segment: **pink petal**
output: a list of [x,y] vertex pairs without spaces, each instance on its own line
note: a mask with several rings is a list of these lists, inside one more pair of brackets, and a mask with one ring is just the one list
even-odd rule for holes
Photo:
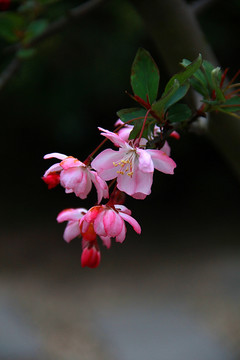
[[76,221],[80,219],[86,214],[87,210],[84,208],[78,208],[74,209],[71,208],[67,209],[66,209],[60,212],[57,217],[57,221],[60,223],[66,221]]
[[123,221],[123,226],[121,231],[120,234],[119,233],[116,237],[116,242],[118,242],[122,243],[125,239],[126,235],[126,226],[124,222]]
[[147,195],[142,193],[135,193],[131,195],[134,199],[143,200],[145,199]]
[[45,159],[56,158],[60,160],[65,160],[63,159],[67,158],[67,155],[61,154],[62,153],[53,152],[55,153],[50,153],[45,155],[44,158]]
[[142,193],[146,195],[149,195],[151,192],[151,188],[153,180],[153,173],[145,173],[137,169],[134,173],[133,176],[133,178],[135,182],[135,189],[134,194],[137,193]]
[[82,180],[80,183],[78,181],[76,184],[73,188],[73,190],[76,196],[80,197],[81,199],[85,199],[91,190],[92,186],[92,184],[90,176],[88,172],[84,170]]
[[124,127],[118,131],[118,133],[119,137],[125,141],[126,141],[130,138],[129,137],[131,130],[132,132],[133,126],[126,126]]
[[119,118],[114,124],[115,127],[119,126],[124,124],[124,122]]
[[129,210],[126,206],[117,204],[113,206],[117,209],[117,210],[125,213],[131,215],[131,210]]
[[104,216],[105,210],[102,210],[97,216],[94,221],[94,231],[95,231],[97,235],[102,236],[108,236],[108,234],[103,222],[103,218]]
[[88,212],[87,212],[85,216],[85,220],[89,223],[94,221],[98,215],[100,211],[102,211],[103,206],[95,206],[91,208],[90,208]]
[[176,167],[176,163],[169,157],[163,152],[161,150],[157,150],[147,149],[146,151],[151,155],[153,162],[155,168],[160,171],[167,174],[173,174],[174,172],[174,168]]
[[63,170],[60,175],[60,181],[61,185],[67,189],[71,189],[76,195],[82,199],[86,198],[91,189],[92,185],[89,173],[87,169],[88,168],[77,167],[75,168],[70,168],[66,170]]
[[79,221],[69,221],[67,225],[64,232],[63,237],[66,242],[69,242],[80,234]]
[[102,179],[98,175],[95,171],[90,171],[89,173],[91,177],[91,179],[95,186],[97,191],[98,199],[98,203],[100,203],[103,197],[106,198],[110,197],[109,196],[108,186],[106,182]]
[[125,213],[123,213],[119,212],[119,215],[133,227],[135,231],[139,234],[141,233],[141,228],[138,222],[131,216]]
[[81,266],[84,267],[96,268],[99,265],[100,261],[100,251],[94,246],[90,248],[87,248],[89,247],[84,248],[81,256]]
[[104,136],[114,143],[114,145],[121,147],[125,145],[126,143],[118,134],[111,132],[100,127],[97,128],[101,131],[102,131],[101,134],[102,135]]
[[160,150],[162,151],[169,156],[170,156],[171,150],[171,149],[167,141],[165,141],[165,143],[161,149]]
[[57,163],[55,164],[50,167],[49,168],[44,174],[43,177],[45,177],[51,173],[55,172],[59,172],[62,171],[62,166],[61,168],[60,163]]
[[106,247],[109,248],[111,247],[111,237],[107,236],[100,236],[101,239]]
[[78,167],[79,168],[71,168],[66,170],[62,170],[60,177],[60,180],[61,184],[63,187],[73,189],[76,185],[77,183],[81,183],[83,177],[83,173],[82,169]]
[[132,196],[136,193],[142,193],[148,196],[151,192],[151,188],[153,176],[153,173],[144,173],[140,171],[140,170],[136,168],[133,173],[132,177],[127,175],[127,174],[122,175],[120,174],[117,179],[117,186],[119,190],[123,191],[129,195]]
[[146,150],[138,149],[137,148],[137,153],[139,156],[139,160],[138,158],[139,164],[139,166],[138,164],[140,170],[145,173],[154,172],[154,169],[153,162],[150,155]]
[[105,229],[109,237],[115,237],[121,232],[123,225],[123,221],[119,214],[113,210],[107,210],[104,214],[103,220],[104,226]]
[[119,151],[115,151],[111,149],[107,149],[102,152],[92,161],[91,166],[91,167],[97,171],[99,176],[103,179],[107,181],[113,179],[117,177],[117,173],[118,167],[113,165],[115,164],[113,163],[118,163],[122,158],[123,157],[121,152]]
[[86,167],[82,162],[77,159],[73,157],[70,156],[66,158],[60,163],[62,167],[62,168],[66,170],[73,167],[80,167],[80,166],[85,168]]

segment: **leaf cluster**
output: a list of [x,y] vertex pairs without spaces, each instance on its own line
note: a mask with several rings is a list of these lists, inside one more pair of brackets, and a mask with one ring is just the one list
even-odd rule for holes
[[144,124],[144,128],[142,136],[151,141],[154,137],[154,130],[155,124],[169,134],[174,130],[175,124],[179,123],[186,122],[192,117],[192,110],[185,104],[179,103],[187,93],[190,87],[190,79],[200,67],[202,63],[202,58],[200,54],[197,59],[184,68],[184,70],[171,77],[160,97],[158,97],[158,93],[160,78],[159,70],[155,62],[147,50],[140,48],[136,55],[132,65],[130,78],[133,95],[130,95],[141,107],[125,109],[118,111],[117,114],[124,123],[134,125],[133,129],[130,135],[130,139],[135,139],[140,133]]

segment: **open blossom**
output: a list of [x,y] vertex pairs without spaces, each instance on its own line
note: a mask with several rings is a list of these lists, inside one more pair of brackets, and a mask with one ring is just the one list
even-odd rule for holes
[[165,152],[161,150],[145,149],[135,146],[121,138],[120,136],[107,130],[99,128],[102,132],[101,134],[111,140],[115,145],[119,146],[119,150],[115,151],[111,149],[107,149],[100,153],[91,163],[92,168],[96,170],[101,178],[107,181],[112,179],[117,178],[117,185],[118,189],[137,199],[143,199],[151,193],[151,188],[153,180],[153,176],[154,168],[166,174],[173,174],[176,164]]
[[97,234],[102,240],[105,246],[109,248],[111,245],[111,238],[116,238],[116,242],[123,242],[125,238],[126,234],[126,228],[125,221],[127,221],[139,235],[141,232],[141,228],[137,221],[131,216],[131,211],[122,205],[116,205],[112,206],[104,205],[98,205],[93,207],[81,218],[80,223],[80,231],[83,237],[86,238],[86,233],[89,233],[89,228]]
[[66,193],[70,193],[74,192],[76,195],[82,199],[85,199],[91,190],[93,182],[95,186],[97,191],[98,197],[98,203],[100,203],[103,197],[108,199],[108,187],[106,183],[98,174],[83,163],[77,159],[73,157],[58,153],[51,153],[44,156],[44,159],[56,158],[62,161],[51,166],[45,173],[42,179],[48,184],[48,188],[52,188],[60,183],[65,189]]

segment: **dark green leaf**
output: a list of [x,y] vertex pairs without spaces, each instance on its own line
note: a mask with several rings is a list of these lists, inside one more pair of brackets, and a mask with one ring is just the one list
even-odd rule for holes
[[185,83],[187,84],[180,86],[170,99],[165,105],[164,111],[165,110],[166,112],[167,108],[168,108],[183,98],[186,94],[189,88],[189,83]]
[[[207,97],[212,94],[209,91],[209,89],[208,82],[206,77],[200,68],[193,74],[193,77],[189,80],[191,85],[194,89],[205,97]],[[187,66],[192,63],[188,60],[186,59],[182,59],[184,60],[180,63],[185,67],[187,67]],[[205,64],[206,62],[204,59],[202,64]]]
[[32,48],[28,48],[30,49],[23,49],[19,50],[17,54],[18,58],[22,59],[26,59],[32,57],[36,52],[36,50]]
[[165,111],[166,107],[166,106],[171,100],[171,99],[175,94],[179,88],[180,85],[179,84],[178,80],[175,79],[172,86],[167,94],[161,98],[156,102],[152,105],[152,110],[160,117],[162,117]]
[[225,111],[223,112],[236,112],[240,111],[240,97],[236,96],[233,97],[225,101],[225,102],[222,106],[221,104],[221,109]]
[[208,61],[204,60],[202,66],[203,70],[203,74],[204,74],[208,84],[210,88],[210,89],[214,89],[212,81],[212,71],[214,70],[214,66],[210,63]]
[[144,49],[140,48],[137,53],[133,62],[131,70],[131,84],[133,91],[134,95],[138,96],[146,102],[148,97],[150,104],[154,102],[157,96],[160,77],[158,67],[149,53],[149,52]]
[[190,82],[190,83],[193,88],[194,89],[202,95],[204,96],[202,97],[207,97],[209,96],[209,92],[207,87],[207,83],[204,84],[199,81],[200,80],[195,79],[195,77],[194,77],[188,81]]
[[127,109],[123,109],[118,111],[117,114],[120,119],[124,122],[126,122],[133,119],[138,118],[144,118],[146,114],[147,110],[142,108],[129,108]]
[[174,104],[169,110],[167,119],[172,123],[180,122],[185,121],[191,117],[192,113],[192,112],[188,106],[184,104]]
[[134,126],[134,127],[131,132],[129,136],[129,139],[134,139],[139,135],[143,125],[143,120],[145,119],[140,119],[142,120],[137,121]]
[[24,43],[28,43],[30,41],[34,38],[42,34],[46,29],[48,25],[48,23],[47,19],[38,19],[40,20],[36,20],[29,24],[28,28],[26,30],[26,34],[24,38]]
[[187,65],[184,71],[181,72],[176,74],[170,79],[165,88],[164,93],[165,94],[169,91],[171,87],[172,87],[175,80],[178,80],[179,84],[182,85],[191,77],[192,77],[197,70],[198,70],[202,63],[202,57],[200,53],[198,57],[198,58],[192,62]]
[[[220,90],[221,73],[220,68],[218,67],[214,69],[213,69],[211,73],[211,78],[213,86],[214,91],[215,89],[216,99],[219,100],[221,102],[225,102],[225,98],[223,93],[221,89]],[[219,75],[220,73],[220,77]]]

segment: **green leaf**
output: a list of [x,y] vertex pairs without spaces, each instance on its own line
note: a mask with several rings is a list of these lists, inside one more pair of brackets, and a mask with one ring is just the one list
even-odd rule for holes
[[187,65],[184,71],[181,72],[176,74],[170,79],[165,88],[164,93],[165,95],[173,85],[174,81],[177,80],[178,80],[179,84],[182,85],[191,77],[193,76],[195,72],[199,69],[202,63],[202,57],[200,53],[198,57],[198,58],[192,62]]
[[240,111],[240,97],[236,96],[233,97],[229,99],[228,98],[222,106],[221,104],[221,110],[225,112],[236,112]]
[[191,117],[192,113],[191,109],[186,105],[184,104],[174,104],[169,110],[167,119],[172,123],[180,122],[185,121]]
[[221,73],[220,67],[216,67],[218,68],[213,69],[211,73],[211,78],[214,90],[215,90],[216,95],[216,99],[222,102],[225,102],[225,98],[223,93],[221,89],[220,90]]
[[134,126],[134,127],[130,133],[129,137],[129,141],[131,139],[135,139],[139,134],[142,128],[144,119],[140,119],[142,120],[137,121]]
[[180,86],[179,82],[175,79],[172,86],[169,91],[165,96],[163,96],[156,102],[152,105],[152,110],[160,117],[162,117],[165,111],[167,105],[171,100],[171,99],[175,94],[179,88]]
[[36,20],[30,23],[26,30],[26,34],[24,38],[24,43],[26,44],[34,38],[42,34],[46,29],[48,25],[48,23],[47,19],[38,19],[40,20]]
[[27,59],[35,55],[36,51],[35,49],[31,48],[27,49],[23,49],[19,50],[17,54],[18,58],[23,59]]
[[133,62],[131,70],[131,84],[133,91],[134,95],[138,96],[145,101],[149,99],[150,105],[154,102],[157,96],[160,76],[158,68],[156,64],[151,56],[149,52],[142,48],[140,48],[137,53]]
[[165,111],[171,106],[183,98],[186,94],[189,89],[190,86],[189,83],[185,83],[187,84],[180,86],[170,99],[165,105]]
[[204,75],[211,90],[215,89],[214,88],[212,81],[212,71],[214,70],[214,66],[209,62],[205,60],[204,60],[202,65],[203,71],[203,75]]
[[144,118],[146,114],[147,110],[142,108],[130,108],[126,109],[123,109],[118,111],[117,114],[120,119],[124,122],[128,122],[128,121],[133,119],[136,118]]
[[22,34],[23,34],[25,22],[23,18],[19,15],[11,12],[7,12],[0,15],[0,37],[9,42],[14,42],[19,41],[21,33]]
[[[208,82],[205,75],[204,74],[200,68],[199,68],[193,75],[191,79],[189,79],[189,81],[192,87],[198,92],[205,97],[208,97],[209,95]],[[182,66],[187,67],[187,66],[192,63],[188,60],[187,59],[183,59],[181,63]],[[204,59],[202,64],[205,64],[206,62]]]

